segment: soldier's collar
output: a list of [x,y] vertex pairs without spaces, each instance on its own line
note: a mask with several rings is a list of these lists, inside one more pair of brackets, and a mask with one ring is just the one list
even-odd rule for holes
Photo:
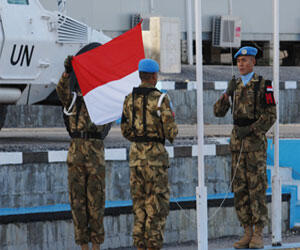
[[[250,84],[255,83],[259,81],[259,76],[255,73],[254,73],[251,79],[246,85],[247,86],[252,85]],[[242,79],[240,76],[237,80],[237,85],[243,84],[241,85],[245,86],[242,81]]]
[[154,84],[143,82],[142,82],[139,87],[151,88],[155,88],[156,87],[152,85]]
[[255,72],[251,80],[251,81],[256,82],[260,81],[259,80],[259,77]]
[[247,84],[248,86],[252,86],[256,85],[259,81],[259,77],[255,72],[252,78]]

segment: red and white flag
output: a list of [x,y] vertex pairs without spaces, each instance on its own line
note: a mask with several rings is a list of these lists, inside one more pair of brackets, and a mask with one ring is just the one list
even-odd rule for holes
[[92,122],[98,125],[105,124],[116,120],[120,118],[122,113],[122,107],[125,96],[132,91],[132,88],[139,85],[140,81],[138,73],[138,64],[141,59],[145,58],[141,28],[141,22],[137,26],[107,43],[103,45],[77,56],[73,56],[72,65],[77,79]]

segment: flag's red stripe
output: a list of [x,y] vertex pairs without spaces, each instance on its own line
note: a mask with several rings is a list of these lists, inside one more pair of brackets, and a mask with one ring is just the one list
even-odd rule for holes
[[91,90],[108,82],[121,79],[127,75],[132,73],[138,69],[138,62],[145,57],[142,38],[141,23],[134,28],[121,35],[107,43],[94,49],[80,55],[73,57],[72,64],[82,92],[83,96]]

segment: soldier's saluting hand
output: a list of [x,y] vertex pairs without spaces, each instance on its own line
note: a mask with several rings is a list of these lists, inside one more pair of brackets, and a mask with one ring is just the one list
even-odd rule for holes
[[232,101],[232,110],[234,126],[231,134],[230,145],[232,156],[232,172],[235,177],[233,181],[234,203],[238,218],[244,228],[245,232],[244,236],[239,241],[234,243],[234,247],[238,249],[245,248],[263,248],[263,244],[262,231],[267,222],[267,216],[266,193],[267,185],[266,162],[267,139],[266,134],[276,120],[276,108],[271,81],[266,80],[254,73],[255,57],[257,53],[257,49],[253,47],[243,47],[234,55],[237,60],[237,64],[241,77],[236,80],[235,78],[229,82],[227,90],[214,105],[214,116],[221,117],[225,116],[230,107],[230,98]]

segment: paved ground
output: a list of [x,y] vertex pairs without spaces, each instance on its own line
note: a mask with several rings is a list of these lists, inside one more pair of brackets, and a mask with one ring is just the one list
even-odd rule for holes
[[[59,150],[66,150],[69,144],[70,138],[65,128],[3,128],[0,132],[0,151],[36,151]],[[174,143],[175,146],[184,145],[190,145],[197,144],[197,125],[179,125],[179,134]],[[232,125],[204,125],[205,143],[210,143],[216,139],[222,137],[229,137],[232,129]],[[129,145],[128,141],[122,137],[121,132],[119,127],[113,127],[105,141],[105,146],[111,148],[117,148]],[[300,124],[290,124],[286,125],[280,125],[280,138],[300,138]],[[272,138],[272,131],[267,135]]]
[[[10,143],[12,140],[19,141],[23,140],[31,143],[36,140],[56,141],[59,142],[63,141],[67,142],[70,139],[67,132],[65,128],[3,128],[0,132],[0,142],[5,143]],[[228,137],[230,134],[232,129],[232,125],[224,124],[220,125],[204,125],[204,132],[205,136],[210,137]],[[300,124],[281,124],[279,130],[281,138],[300,138]],[[197,137],[197,126],[193,125],[179,124],[179,132],[178,139],[186,138],[190,138]],[[106,140],[109,141],[113,140],[122,139],[121,131],[119,127],[113,127],[110,132]],[[273,133],[271,128],[267,136],[272,136]]]
[[[226,237],[224,238],[217,239],[211,240],[209,240],[208,245],[208,250],[227,250],[231,249],[233,250],[232,247],[233,243],[239,239],[238,237]],[[288,232],[287,234],[283,234],[282,237],[282,242],[283,246],[288,246],[290,247],[285,249],[290,249],[291,246],[300,246],[300,232]],[[164,250],[198,250],[197,246],[197,242],[188,242],[190,243],[182,244],[178,244],[166,245],[161,249]],[[271,235],[268,235],[264,237],[265,249],[278,249],[278,247],[275,247],[271,248],[272,242],[272,240]],[[123,249],[118,249],[121,250],[131,250],[136,248],[121,248]]]
[[[233,243],[239,239],[238,237],[226,237],[224,238],[216,239],[208,241],[208,250],[229,250],[234,249],[232,247]],[[282,235],[282,246],[288,246],[288,248],[283,248],[286,249],[291,249],[291,247],[295,247],[296,246],[300,248],[300,232],[289,232],[289,233]],[[198,242],[188,242],[190,243],[180,244],[165,245],[162,249],[163,250],[198,250],[197,243]],[[271,247],[272,243],[271,235],[269,235],[264,237],[265,249],[278,249],[278,247]],[[136,248],[122,248],[118,250],[131,250]]]

